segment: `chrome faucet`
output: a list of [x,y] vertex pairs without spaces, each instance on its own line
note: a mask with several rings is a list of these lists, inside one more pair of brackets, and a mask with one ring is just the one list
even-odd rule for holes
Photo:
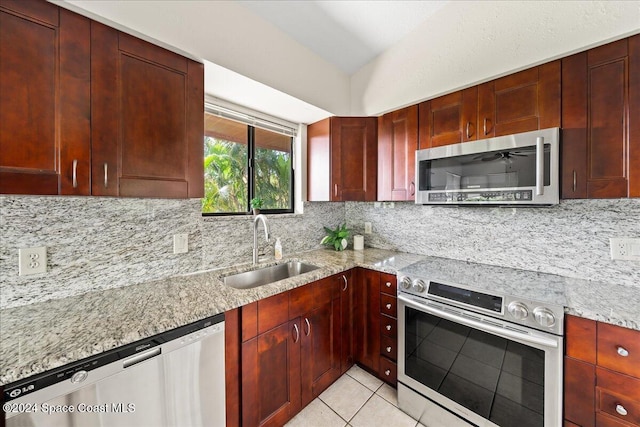
[[253,265],[256,265],[258,262],[258,240],[257,235],[258,221],[262,221],[264,228],[265,234],[265,238],[268,243],[270,239],[269,230],[266,215],[260,214],[255,217],[254,221],[253,232]]

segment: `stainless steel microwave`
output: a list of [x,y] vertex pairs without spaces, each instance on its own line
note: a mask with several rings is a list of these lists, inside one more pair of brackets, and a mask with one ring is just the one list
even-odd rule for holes
[[534,131],[420,150],[416,151],[416,180],[417,184],[416,204],[455,205],[553,205],[559,203],[559,127]]

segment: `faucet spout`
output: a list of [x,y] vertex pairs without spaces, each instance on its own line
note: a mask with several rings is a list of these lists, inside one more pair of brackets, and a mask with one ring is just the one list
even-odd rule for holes
[[258,237],[257,235],[258,223],[262,221],[265,234],[265,239],[268,243],[270,239],[269,229],[267,220],[266,215],[260,214],[254,218],[253,231],[253,265],[256,265],[258,262]]

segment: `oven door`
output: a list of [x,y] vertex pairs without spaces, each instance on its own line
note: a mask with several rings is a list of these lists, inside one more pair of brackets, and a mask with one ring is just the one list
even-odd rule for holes
[[[562,368],[563,338],[541,332],[418,297],[398,295],[399,350],[398,357],[398,382],[438,405],[479,426],[522,427],[554,427],[562,425]],[[399,403],[402,410],[420,418],[424,416],[424,410],[416,408],[407,408],[399,393]]]

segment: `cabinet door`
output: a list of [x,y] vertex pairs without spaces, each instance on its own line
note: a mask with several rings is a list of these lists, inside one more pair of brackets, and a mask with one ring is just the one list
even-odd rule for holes
[[378,192],[377,201],[415,201],[415,152],[417,148],[418,130],[418,105],[406,108],[383,115],[379,120],[378,143]]
[[341,333],[341,374],[345,373],[354,364],[354,335],[353,331],[354,327],[354,278],[355,274],[351,270],[338,275],[338,279],[341,291],[340,295],[341,315],[340,313]]
[[561,75],[560,60],[529,69],[483,84],[478,87],[478,105],[479,139],[512,134],[560,126],[560,98],[561,94],[560,81]]
[[307,201],[331,201],[331,142],[331,119],[328,118],[309,125],[307,129]]
[[247,341],[242,344],[242,426],[281,426],[300,410],[300,318],[296,318],[256,337]]
[[478,103],[478,87],[473,87],[437,98],[420,105],[419,131],[420,135],[420,149],[470,141],[478,139],[477,113]]
[[203,65],[93,21],[91,27],[91,42],[92,156],[92,195],[182,198],[203,196],[204,78]]
[[595,424],[595,366],[569,357],[564,357],[564,418],[583,427],[593,427]]
[[355,316],[354,323],[356,332],[354,335],[356,361],[365,366],[374,372],[378,372],[379,368],[380,332],[380,273],[371,270],[363,269],[358,269],[357,274],[355,304]]
[[316,305],[314,310],[306,314],[301,321],[301,356],[302,367],[301,373],[302,383],[301,387],[302,399],[302,406],[306,406],[340,376],[340,305],[339,294],[334,292],[335,277],[330,277],[313,283]]
[[0,6],[0,95],[0,121],[3,127],[0,136],[0,193],[23,194],[56,194],[87,195],[90,188],[90,20],[44,1],[18,1],[4,0]]
[[[640,116],[640,78],[633,74],[640,72],[640,52],[636,46],[640,37],[634,36],[563,59],[563,103],[562,198],[615,198],[628,196],[631,172],[637,170],[630,161],[640,159],[639,149],[640,127],[633,118]],[[634,180],[634,193],[640,193]]]
[[377,117],[355,117],[349,118],[331,117],[331,201],[375,201],[377,194],[376,190],[377,184]]

